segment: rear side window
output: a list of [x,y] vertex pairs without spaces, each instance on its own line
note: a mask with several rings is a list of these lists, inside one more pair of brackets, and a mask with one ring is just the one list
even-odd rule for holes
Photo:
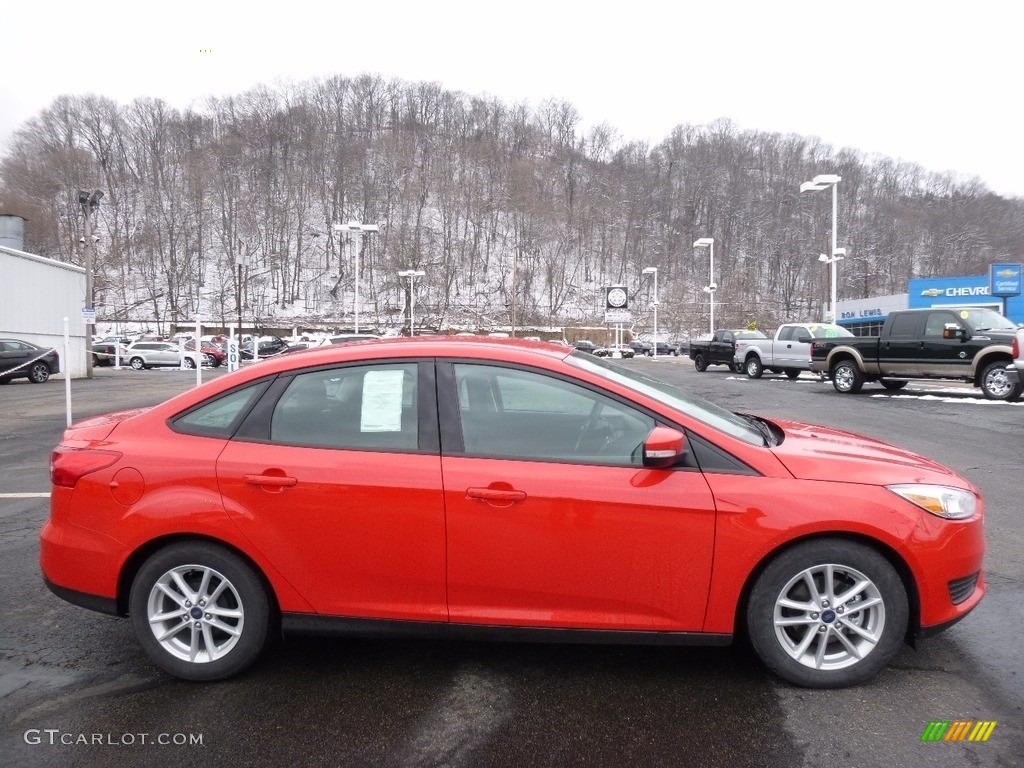
[[255,402],[267,387],[268,382],[261,382],[227,393],[193,408],[171,422],[171,428],[180,433],[227,439],[231,437],[239,424]]
[[418,426],[418,390],[417,366],[414,362],[350,367],[301,373],[295,376],[276,404],[270,422],[270,442],[329,448],[365,450],[417,450],[419,441]]

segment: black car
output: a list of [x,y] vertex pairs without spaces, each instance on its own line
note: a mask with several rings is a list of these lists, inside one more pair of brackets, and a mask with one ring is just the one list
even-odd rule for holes
[[22,340],[5,338],[0,340],[0,384],[7,384],[15,378],[26,378],[33,383],[43,383],[53,374],[60,372],[59,358],[57,352],[52,348],[47,348]]
[[[258,349],[258,354],[260,358],[275,355],[283,352],[290,348],[288,343],[279,337],[275,336],[260,337]],[[251,341],[247,341],[240,346],[240,355],[241,359],[253,359],[253,345]]]
[[587,340],[579,340],[574,343],[574,349],[592,354],[599,348],[594,342]]
[[652,351],[652,346],[645,342],[635,339],[628,342],[627,343],[630,348],[634,351],[635,355],[650,355]]
[[120,345],[113,343],[100,342],[92,345],[93,366],[114,366],[120,357],[120,362],[125,362],[127,349],[125,345]]

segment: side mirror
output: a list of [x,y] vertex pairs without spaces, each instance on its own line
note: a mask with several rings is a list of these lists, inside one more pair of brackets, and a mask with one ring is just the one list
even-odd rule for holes
[[685,453],[685,436],[677,430],[662,426],[656,426],[643,442],[643,466],[649,468],[665,468],[675,465]]
[[951,324],[949,324],[944,327],[943,334],[943,339],[957,339],[965,341],[969,338],[969,334],[966,328]]

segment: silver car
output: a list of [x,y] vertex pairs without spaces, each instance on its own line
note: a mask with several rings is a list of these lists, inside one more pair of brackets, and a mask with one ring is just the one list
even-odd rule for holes
[[199,362],[199,354],[186,351],[177,345],[169,342],[151,341],[136,341],[125,350],[125,357],[130,367],[136,370],[148,369],[154,367],[182,367],[194,369]]

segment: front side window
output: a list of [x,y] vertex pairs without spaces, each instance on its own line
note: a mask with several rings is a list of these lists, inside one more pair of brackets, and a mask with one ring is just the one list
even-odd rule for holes
[[655,425],[654,419],[614,399],[564,380],[536,372],[487,365],[455,364],[455,374],[465,453],[479,456],[620,465],[642,465],[642,443]]
[[363,450],[415,450],[418,446],[417,401],[417,366],[413,363],[348,367],[302,373],[294,376],[275,406],[270,423],[270,441],[292,445]]

